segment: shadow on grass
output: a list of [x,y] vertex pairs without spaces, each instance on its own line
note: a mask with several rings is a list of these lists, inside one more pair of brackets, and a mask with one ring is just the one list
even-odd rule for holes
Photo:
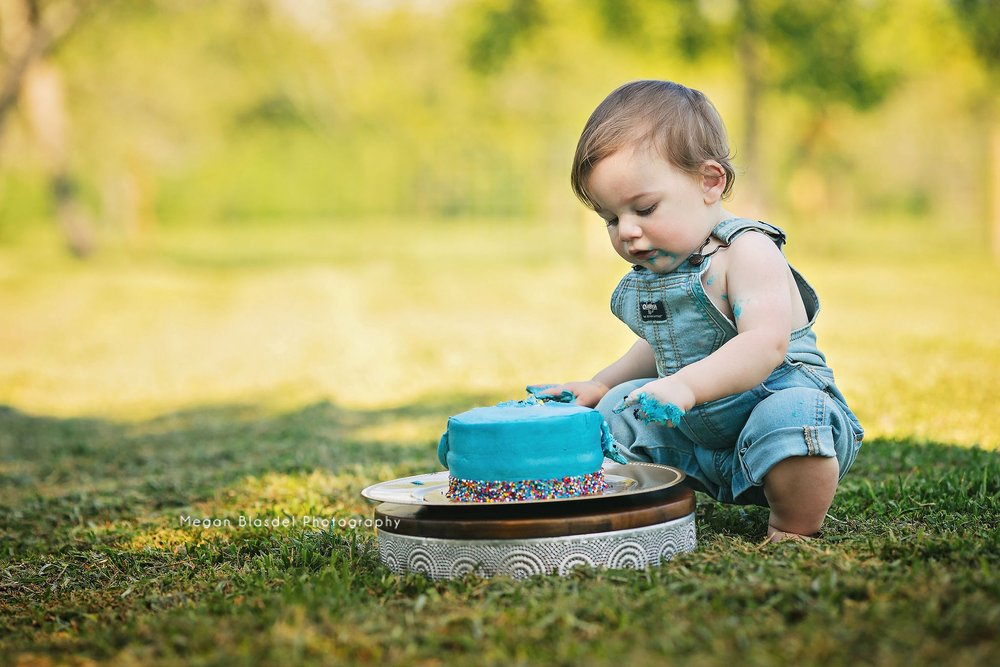
[[[756,645],[760,664],[779,664],[789,637],[796,637],[804,664],[819,664],[823,655],[902,656],[918,637],[928,664],[950,651],[967,652],[971,661],[997,652],[991,640],[1000,608],[1000,531],[1000,459],[996,452],[917,441],[876,439],[867,443],[832,506],[823,539],[805,545],[755,549],[765,532],[766,509],[724,506],[698,496],[699,548],[649,572],[580,572],[563,579],[430,582],[418,576],[394,577],[380,566],[370,527],[328,532],[301,528],[216,530],[177,526],[183,512],[224,515],[242,512],[277,518],[297,512],[319,512],[348,518],[371,515],[358,491],[374,481],[439,469],[434,446],[448,416],[496,397],[461,395],[429,398],[418,403],[379,410],[352,410],[324,402],[281,414],[253,405],[207,407],[173,413],[140,423],[42,417],[0,407],[0,638],[0,653],[15,651],[119,661],[224,662],[252,655],[261,664],[327,664],[333,659],[409,664],[455,654],[467,661],[524,662],[525,635],[536,641],[539,661],[608,664],[681,655],[727,665]],[[742,625],[734,636],[730,618],[765,619]],[[839,642],[828,642],[830,627],[838,627]]]
[[0,558],[57,548],[73,530],[119,521],[149,519],[206,502],[267,476],[284,475],[301,477],[318,472],[328,475],[346,474],[356,479],[357,490],[388,476],[402,476],[441,469],[436,459],[436,443],[449,415],[488,400],[481,396],[438,396],[410,405],[371,410],[353,410],[322,401],[291,412],[277,413],[255,405],[225,405],[184,410],[137,423],[87,418],[56,418],[26,414],[10,407],[0,407]]

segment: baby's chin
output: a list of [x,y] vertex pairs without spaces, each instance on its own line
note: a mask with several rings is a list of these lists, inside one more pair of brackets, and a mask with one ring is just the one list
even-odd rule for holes
[[624,259],[632,265],[642,267],[654,273],[669,273],[678,267],[682,262],[676,254],[659,249],[654,249],[641,253],[634,254],[630,253],[626,250],[616,248],[617,253]]
[[655,273],[669,273],[678,267],[683,262],[676,254],[656,248],[652,253],[641,258],[641,265]]

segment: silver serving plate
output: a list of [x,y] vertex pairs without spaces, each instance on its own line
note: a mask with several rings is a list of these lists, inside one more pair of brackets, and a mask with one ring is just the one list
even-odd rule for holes
[[644,463],[619,464],[605,460],[603,468],[609,488],[600,494],[561,498],[495,502],[465,502],[448,499],[445,495],[448,485],[448,470],[391,480],[369,486],[361,492],[363,497],[375,501],[401,504],[464,507],[514,506],[528,504],[590,501],[640,495],[666,489],[682,482],[686,475],[674,467]]

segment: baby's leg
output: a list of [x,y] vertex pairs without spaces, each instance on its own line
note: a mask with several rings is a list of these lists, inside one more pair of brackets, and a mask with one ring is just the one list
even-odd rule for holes
[[774,540],[789,535],[811,535],[819,530],[833,499],[842,468],[850,465],[855,451],[854,434],[848,417],[830,395],[817,389],[796,387],[778,391],[765,399],[754,409],[740,436],[737,452],[745,474],[752,484],[762,484],[771,510],[768,533]]
[[768,525],[768,537],[775,541],[790,535],[812,535],[821,528],[827,511],[832,503],[838,485],[839,469],[836,457],[797,456],[785,459],[773,467],[764,478],[764,491],[771,510]]

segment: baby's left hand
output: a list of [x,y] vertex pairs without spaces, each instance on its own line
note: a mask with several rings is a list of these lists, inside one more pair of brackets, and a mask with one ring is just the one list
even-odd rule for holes
[[[695,397],[693,391],[684,383],[670,376],[650,382],[630,393],[620,407],[624,409],[639,404],[639,395],[645,394],[665,406],[674,404],[683,414],[695,406]],[[677,426],[674,422],[667,420],[667,426]]]

